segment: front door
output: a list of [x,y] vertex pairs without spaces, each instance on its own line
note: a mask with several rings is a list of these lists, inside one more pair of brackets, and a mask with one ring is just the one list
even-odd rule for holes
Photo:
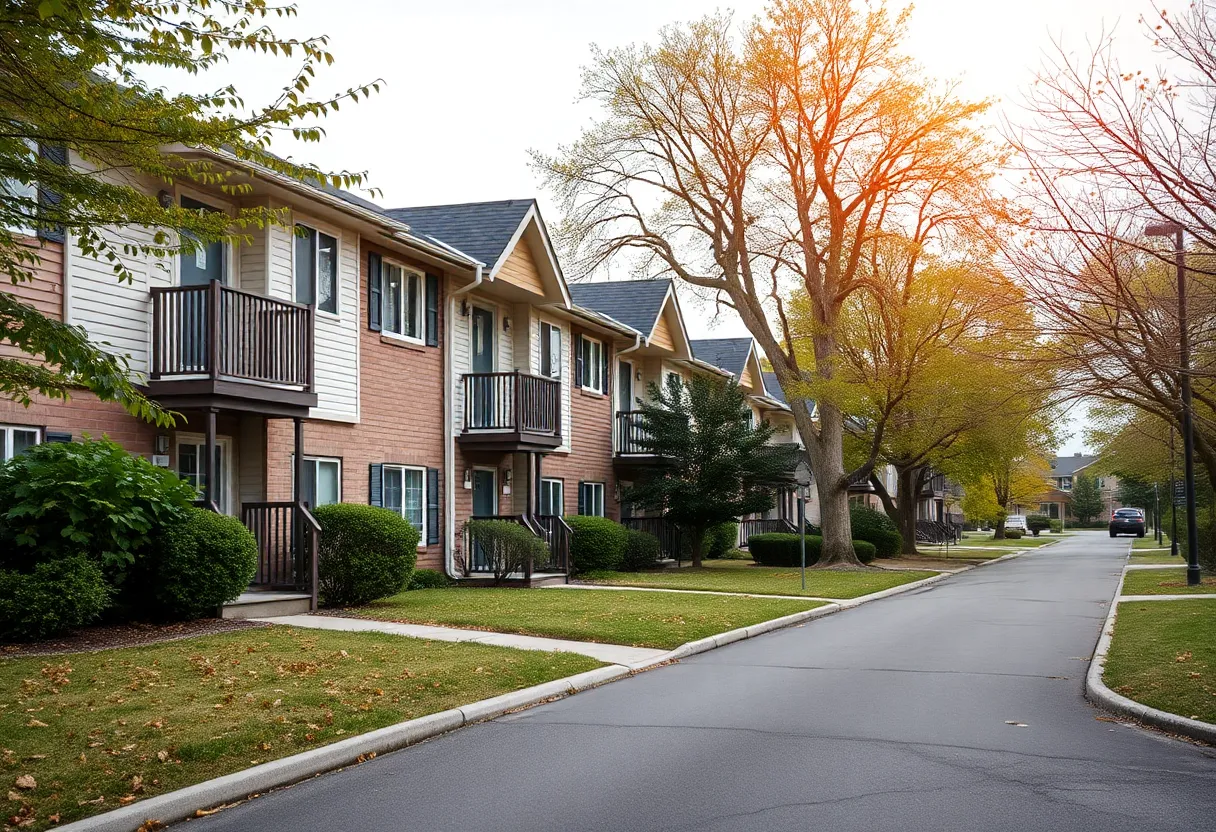
[[[473,491],[472,500],[474,517],[494,517],[497,513],[496,472],[491,469],[473,469]],[[470,569],[474,572],[488,572],[494,570],[489,554],[477,540],[470,541],[469,552],[472,561]]]
[[629,411],[634,409],[633,380],[633,363],[621,360],[618,364],[618,382],[617,386],[618,398],[618,411]]
[[[180,285],[185,286],[205,286],[213,280],[226,282],[225,243],[221,240],[202,246],[191,252],[182,252],[180,256]],[[181,199],[181,208],[201,213],[220,212],[217,208],[184,196]]]
[[494,351],[494,314],[490,310],[474,307],[472,311],[471,334],[471,368],[474,375],[473,382],[470,392],[473,400],[473,428],[495,428],[494,419],[498,390],[495,377],[491,375],[495,370]]

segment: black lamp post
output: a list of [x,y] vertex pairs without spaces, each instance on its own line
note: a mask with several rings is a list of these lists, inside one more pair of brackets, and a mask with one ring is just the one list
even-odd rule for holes
[[1170,431],[1170,492],[1169,496],[1171,507],[1171,556],[1175,557],[1179,556],[1179,550],[1177,536],[1177,526],[1176,507],[1177,503],[1176,492],[1174,446],[1174,429],[1171,424]]
[[1183,412],[1182,431],[1183,435],[1184,471],[1188,549],[1187,582],[1188,586],[1200,585],[1200,569],[1198,559],[1198,542],[1197,519],[1195,515],[1194,448],[1191,381],[1190,376],[1190,352],[1186,300],[1185,255],[1183,245],[1184,229],[1179,223],[1149,224],[1145,232],[1148,237],[1173,237],[1175,246],[1175,259],[1177,275],[1179,336],[1180,382]]

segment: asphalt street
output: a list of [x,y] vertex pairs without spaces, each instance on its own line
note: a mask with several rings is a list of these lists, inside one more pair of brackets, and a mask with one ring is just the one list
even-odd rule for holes
[[1027,556],[965,573],[944,582],[718,650],[566,699],[471,727],[188,823],[199,832],[342,830],[820,830],[874,832],[885,830],[1216,830],[1216,751],[1107,720],[1082,698],[1083,681],[1129,542],[1090,532]]

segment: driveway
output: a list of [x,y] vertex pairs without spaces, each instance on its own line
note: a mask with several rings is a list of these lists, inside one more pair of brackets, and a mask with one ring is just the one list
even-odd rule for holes
[[1195,830],[1216,828],[1216,752],[1109,721],[1082,698],[1083,679],[1129,543],[1102,533],[1079,534],[1045,550],[957,576],[942,583],[731,646],[564,700],[471,727],[342,772],[327,775],[190,824],[197,832],[341,830],[858,830],[966,830]]

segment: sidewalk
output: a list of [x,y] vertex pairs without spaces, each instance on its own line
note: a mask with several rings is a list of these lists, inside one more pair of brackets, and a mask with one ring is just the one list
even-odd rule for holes
[[268,623],[323,630],[358,632],[378,632],[423,639],[452,642],[469,642],[527,650],[569,652],[585,655],[603,662],[627,667],[642,663],[647,663],[669,652],[665,650],[492,632],[445,627],[400,623],[325,615],[300,614],[252,620]]

